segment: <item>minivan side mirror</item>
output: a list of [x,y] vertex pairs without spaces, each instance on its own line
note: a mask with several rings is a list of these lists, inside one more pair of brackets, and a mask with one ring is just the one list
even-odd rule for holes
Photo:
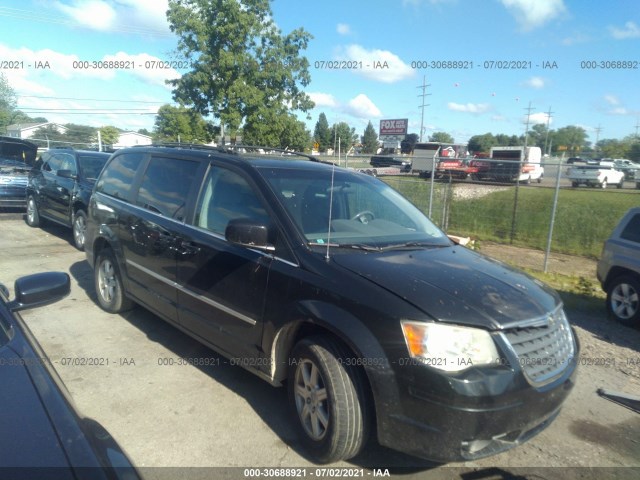
[[10,310],[14,312],[31,308],[38,307],[50,304],[62,299],[70,293],[70,279],[68,274],[63,272],[46,272],[26,276],[19,278],[15,281],[14,288],[16,298],[6,305]]
[[239,218],[230,220],[225,230],[225,237],[229,242],[246,247],[272,252],[276,249],[269,241],[269,226],[256,222],[246,218]]

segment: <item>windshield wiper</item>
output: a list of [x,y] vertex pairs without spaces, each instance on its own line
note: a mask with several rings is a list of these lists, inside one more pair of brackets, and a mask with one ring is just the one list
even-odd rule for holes
[[408,242],[397,244],[388,245],[383,247],[380,247],[380,251],[385,251],[397,249],[411,249],[424,247],[435,248],[439,248],[451,246],[448,244],[444,244],[431,242],[421,241],[412,241]]
[[359,244],[353,243],[351,244],[339,244],[338,247],[343,248],[350,248],[359,250],[370,251],[382,251],[381,247],[364,244]]

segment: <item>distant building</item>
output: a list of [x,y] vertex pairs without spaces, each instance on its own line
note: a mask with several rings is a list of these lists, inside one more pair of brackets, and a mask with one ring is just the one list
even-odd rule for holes
[[114,149],[118,149],[123,148],[140,145],[151,145],[153,142],[151,137],[147,135],[142,134],[135,132],[130,131],[128,132],[121,132],[118,138],[118,140],[113,146]]
[[25,139],[32,138],[35,132],[40,128],[53,127],[57,131],[62,134],[66,133],[68,129],[63,125],[50,122],[44,123],[29,123],[13,124],[6,127],[6,135],[10,137]]

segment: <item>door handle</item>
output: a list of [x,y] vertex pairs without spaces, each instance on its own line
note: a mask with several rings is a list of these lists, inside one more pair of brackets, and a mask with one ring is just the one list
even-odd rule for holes
[[197,246],[194,242],[183,240],[184,241],[179,241],[176,247],[174,247],[176,253],[182,256],[192,256],[198,254],[201,250],[201,248]]

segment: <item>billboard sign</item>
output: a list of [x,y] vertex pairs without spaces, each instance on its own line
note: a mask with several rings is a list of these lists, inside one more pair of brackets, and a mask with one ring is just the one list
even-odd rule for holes
[[390,119],[386,120],[380,120],[380,126],[379,137],[396,136],[400,136],[404,137],[407,133],[408,127],[408,119]]

